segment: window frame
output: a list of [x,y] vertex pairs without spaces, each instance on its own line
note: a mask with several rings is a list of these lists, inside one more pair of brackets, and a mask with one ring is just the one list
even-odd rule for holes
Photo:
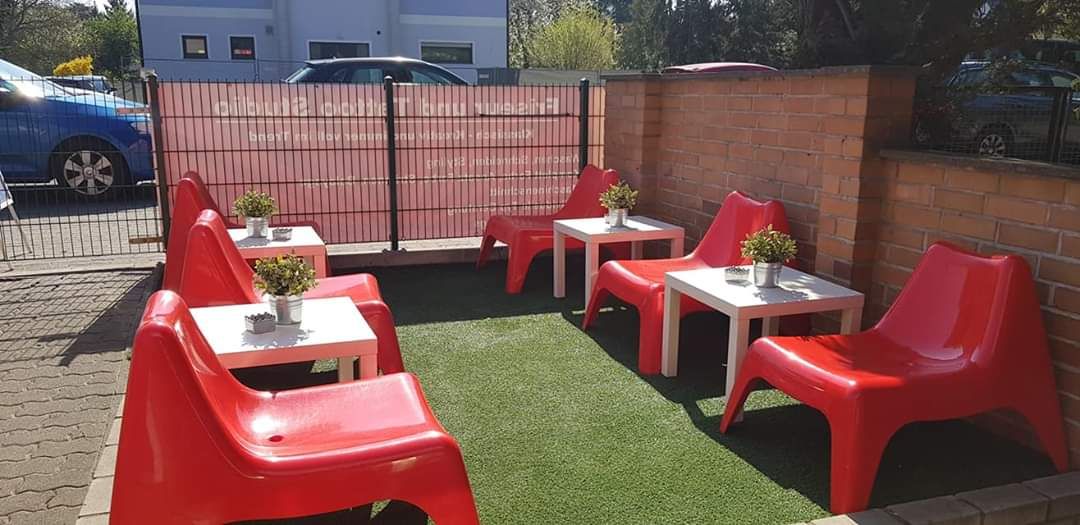
[[[236,61],[253,61],[257,60],[257,39],[255,35],[245,34],[230,34],[228,37],[230,59]],[[237,57],[233,43],[234,38],[251,38],[251,49],[252,53],[250,57]]]
[[[181,44],[181,52],[183,60],[209,60],[210,54],[209,38],[207,34],[180,34]],[[202,39],[205,52],[203,55],[191,54],[188,53],[186,43],[189,38],[196,39]]]
[[[474,66],[476,62],[475,51],[477,42],[473,41],[430,40],[422,40],[418,42],[418,57],[425,62],[442,65],[445,64],[455,66]],[[448,62],[428,60],[424,56],[424,46],[438,47],[461,48],[468,47],[470,62]]]
[[337,57],[340,58],[371,58],[372,44],[370,41],[354,40],[317,39],[316,39],[308,39],[306,43],[308,60],[328,60],[333,58],[316,58],[312,57],[311,48],[311,44],[315,43],[324,44],[353,44],[366,46],[366,55],[354,57]]

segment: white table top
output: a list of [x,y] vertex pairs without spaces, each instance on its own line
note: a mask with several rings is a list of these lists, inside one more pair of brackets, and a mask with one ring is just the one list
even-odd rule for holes
[[248,237],[246,228],[238,228],[228,229],[229,236],[236,244],[239,249],[283,249],[318,246],[325,247],[325,243],[314,229],[309,226],[293,226],[291,240],[283,241],[272,240],[272,226],[268,231],[268,236],[264,238]]
[[[281,352],[281,356],[261,355],[257,364],[283,363],[358,354],[354,349],[360,344],[373,353],[377,351],[375,334],[349,298],[335,297],[323,299],[304,299],[302,309],[302,323],[295,325],[277,325],[273,332],[254,334],[246,330],[244,317],[250,314],[272,312],[271,307],[264,303],[197,308],[192,308],[191,313],[197,325],[213,350],[226,366],[250,366],[251,353],[267,354]],[[349,350],[341,356],[336,355],[335,348],[342,351]],[[315,354],[304,353],[305,349],[318,350]]]
[[785,266],[780,275],[780,286],[776,288],[759,288],[753,284],[753,266],[742,266],[750,271],[745,281],[729,281],[725,279],[724,268],[708,268],[666,273],[665,284],[706,304],[732,317],[768,317],[861,307],[864,301],[864,294]]
[[684,237],[684,228],[644,216],[629,216],[626,221],[625,226],[614,228],[609,225],[604,217],[591,218],[555,220],[553,224],[554,230],[574,238],[587,242],[614,242],[679,238]]

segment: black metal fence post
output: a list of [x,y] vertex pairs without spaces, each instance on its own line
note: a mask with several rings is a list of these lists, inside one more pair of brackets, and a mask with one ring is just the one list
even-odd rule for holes
[[589,149],[589,114],[590,84],[588,78],[582,78],[579,83],[580,112],[579,117],[579,173],[583,170],[588,163]]
[[392,76],[386,76],[383,81],[386,110],[387,158],[388,179],[389,193],[390,233],[391,251],[399,251],[398,199],[397,176],[397,162],[395,116],[394,91],[394,85]]
[[1049,125],[1049,134],[1047,144],[1047,162],[1060,162],[1070,117],[1072,91],[1068,88],[1057,88],[1053,93],[1051,113]]
[[158,189],[159,210],[161,217],[162,246],[167,248],[169,234],[171,215],[169,200],[169,193],[164,148],[163,126],[161,120],[161,110],[158,77],[152,73],[146,77],[146,88],[149,92],[148,97],[150,106],[153,134],[153,149],[156,167],[156,178]]

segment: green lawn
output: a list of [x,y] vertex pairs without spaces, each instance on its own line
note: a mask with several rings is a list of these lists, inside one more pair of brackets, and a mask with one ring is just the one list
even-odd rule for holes
[[[681,523],[785,524],[826,516],[828,501],[828,427],[822,415],[772,390],[751,395],[745,420],[726,436],[717,431],[723,405],[726,318],[719,314],[698,314],[685,321],[679,377],[641,376],[636,371],[637,313],[624,307],[607,309],[589,332],[580,330],[582,299],[581,259],[571,259],[566,300],[551,298],[551,259],[538,260],[522,294],[513,297],[503,292],[504,264],[497,262],[478,272],[469,265],[376,269],[385,299],[394,312],[407,369],[418,375],[435,413],[461,444],[482,522],[495,524],[584,523],[654,524]],[[1042,455],[962,422],[915,424],[900,431],[886,451],[871,502],[875,507],[1052,474],[1050,462]],[[377,522],[397,522],[407,514],[391,505],[376,516]]]

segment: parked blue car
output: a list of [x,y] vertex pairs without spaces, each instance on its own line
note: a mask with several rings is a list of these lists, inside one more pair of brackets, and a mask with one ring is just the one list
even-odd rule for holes
[[0,169],[9,183],[54,181],[80,194],[91,197],[106,197],[113,188],[154,179],[151,156],[150,120],[145,106],[109,95],[82,91],[69,91],[31,72],[0,59]]

